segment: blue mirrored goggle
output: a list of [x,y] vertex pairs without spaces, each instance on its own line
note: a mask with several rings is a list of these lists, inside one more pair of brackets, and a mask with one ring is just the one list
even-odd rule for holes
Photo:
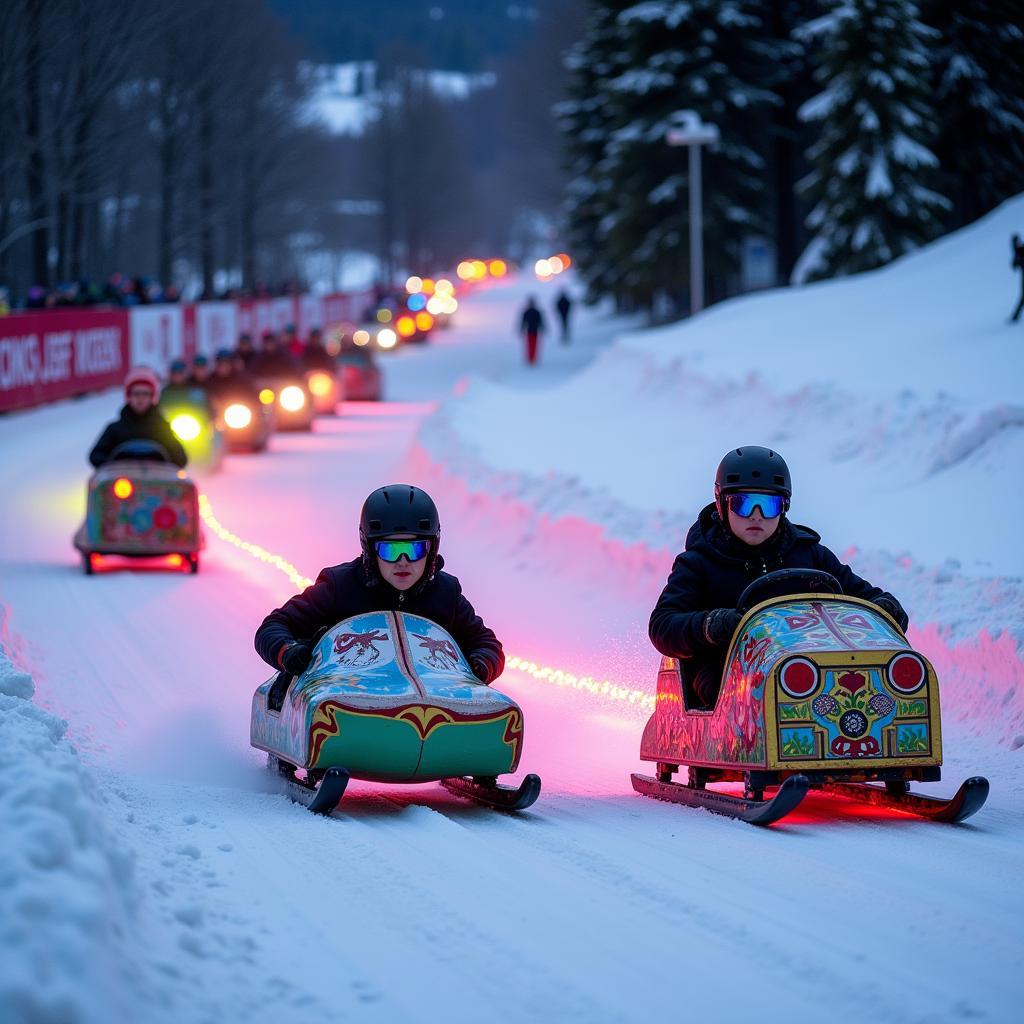
[[411,562],[416,562],[426,557],[431,543],[426,540],[383,540],[375,542],[375,547],[377,554],[383,561],[391,563],[398,562],[403,555]]
[[739,492],[726,495],[727,507],[735,514],[744,518],[750,517],[753,513],[755,508],[760,509],[761,518],[771,519],[780,515],[785,510],[785,499],[782,495],[753,492]]

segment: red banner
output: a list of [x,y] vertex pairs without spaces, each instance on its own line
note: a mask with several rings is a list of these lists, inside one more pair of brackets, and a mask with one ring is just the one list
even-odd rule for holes
[[128,370],[128,311],[122,310],[78,312],[61,311],[0,316],[0,412],[23,408],[120,384]]
[[289,324],[296,324],[303,340],[313,326],[326,328],[361,319],[374,296],[369,292],[318,297],[304,296],[234,302],[151,305],[113,310],[75,309],[17,314],[0,318],[0,412],[27,407],[120,384],[130,365],[148,365],[162,376],[172,358],[189,359],[199,353],[213,356],[220,348],[234,348],[240,330],[253,333],[258,347],[260,333],[267,329],[279,331]]

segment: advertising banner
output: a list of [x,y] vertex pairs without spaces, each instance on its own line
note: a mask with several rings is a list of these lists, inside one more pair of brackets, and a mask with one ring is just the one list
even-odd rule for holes
[[124,310],[79,312],[72,310],[0,316],[0,411],[14,410],[121,384],[128,369],[128,314]]
[[237,304],[232,302],[203,302],[194,306],[195,330],[195,352],[213,358],[219,349],[235,349],[239,333]]
[[184,310],[180,305],[167,305],[133,307],[128,312],[130,319],[130,353],[132,366],[146,365],[162,376],[166,374],[167,367],[172,359],[186,356],[184,341]]

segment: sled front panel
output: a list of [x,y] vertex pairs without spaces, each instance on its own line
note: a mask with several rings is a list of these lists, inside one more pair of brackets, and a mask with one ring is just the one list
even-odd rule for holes
[[510,698],[478,682],[452,638],[432,621],[404,613],[376,612],[347,619],[326,633],[317,644],[309,669],[292,684],[280,714],[266,710],[266,696],[273,679],[259,689],[254,698],[251,735],[253,745],[308,768],[342,767],[357,777],[387,781],[425,781],[452,775],[498,775],[514,770],[519,760],[523,735],[521,710]]

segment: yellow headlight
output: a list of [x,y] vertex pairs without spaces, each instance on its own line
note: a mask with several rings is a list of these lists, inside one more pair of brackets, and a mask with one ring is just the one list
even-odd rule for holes
[[275,399],[275,394],[273,390],[269,388],[264,388],[259,393],[259,401],[265,405],[270,405],[274,403]]
[[332,392],[334,385],[332,378],[326,372],[317,372],[310,375],[308,382],[309,389],[314,396],[321,397],[327,396]]
[[191,441],[197,438],[201,432],[201,426],[197,419],[190,414],[182,413],[173,417],[170,424],[172,430],[177,437],[182,441]]
[[306,401],[305,395],[302,389],[295,385],[291,385],[282,389],[279,397],[279,401],[282,408],[289,412],[296,412],[302,409]]
[[235,403],[227,407],[224,414],[224,419],[227,426],[234,429],[243,429],[249,426],[252,421],[252,412],[247,406],[239,403]]

